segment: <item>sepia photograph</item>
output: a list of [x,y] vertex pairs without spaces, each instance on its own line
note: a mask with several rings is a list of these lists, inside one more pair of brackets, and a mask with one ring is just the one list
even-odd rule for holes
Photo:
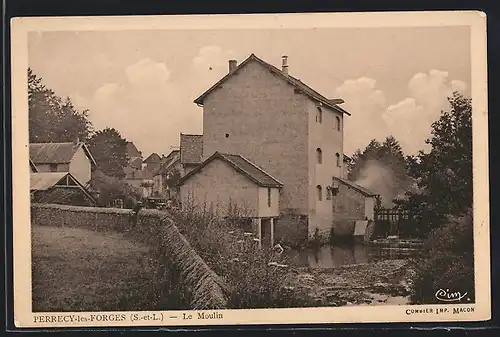
[[485,14],[477,12],[407,13],[387,13],[176,16],[107,18],[22,18],[12,23],[13,94],[14,254],[15,317],[20,326],[168,325],[390,322],[488,319],[490,314],[488,179]]

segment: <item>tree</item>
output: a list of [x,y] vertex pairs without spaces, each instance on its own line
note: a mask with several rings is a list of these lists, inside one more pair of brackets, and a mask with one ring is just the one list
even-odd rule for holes
[[100,207],[109,207],[114,199],[122,199],[124,203],[124,208],[133,208],[140,199],[141,197],[141,191],[123,181],[106,175],[99,169],[93,172],[89,185],[90,189],[99,192],[99,194],[97,202]]
[[354,153],[352,163],[350,164],[348,176],[349,180],[353,181],[379,194],[385,207],[392,207],[392,200],[406,189],[410,182],[406,170],[406,163],[404,154],[398,141],[392,136],[388,136],[382,143],[374,139],[370,141],[364,151],[358,150]]
[[418,155],[407,160],[409,174],[415,179],[418,189],[406,192],[406,198],[396,201],[400,207],[412,210],[420,224],[422,231],[427,232],[440,226],[446,219],[448,215],[460,217],[472,206],[472,115],[471,100],[456,92],[449,99],[450,107],[448,111],[443,111],[439,120],[432,124],[432,138],[425,142],[431,145],[430,153],[425,153],[421,150]]
[[92,123],[87,119],[88,115],[88,110],[79,111],[75,108],[70,98],[68,97],[64,99],[58,96],[50,89],[45,86],[42,79],[36,76],[32,70],[28,67],[28,92],[29,114],[29,136],[30,142],[67,142],[75,140],[77,138],[83,141],[87,140],[92,131]]
[[106,128],[103,130],[98,131],[89,139],[89,148],[96,161],[98,167],[103,171],[105,175],[112,177],[121,178],[125,177],[124,167],[128,166],[127,141],[121,137],[120,133],[115,128]]

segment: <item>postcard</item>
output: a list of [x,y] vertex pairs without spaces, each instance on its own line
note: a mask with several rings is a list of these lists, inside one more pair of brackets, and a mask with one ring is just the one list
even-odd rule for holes
[[30,328],[65,327],[214,326],[228,325],[485,321],[491,318],[490,287],[487,72],[486,45],[486,14],[472,11],[441,12],[333,13],[93,17],[24,17],[11,20],[12,65],[13,281],[15,326]]

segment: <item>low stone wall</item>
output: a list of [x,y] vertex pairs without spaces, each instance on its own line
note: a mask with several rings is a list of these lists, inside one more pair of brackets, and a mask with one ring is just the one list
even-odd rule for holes
[[212,271],[195,251],[170,218],[167,213],[155,210],[141,210],[137,215],[131,210],[46,204],[31,204],[31,225],[84,228],[100,232],[110,231],[124,233],[131,239],[150,245],[155,251],[156,256],[163,265],[165,272],[161,281],[168,287],[175,290],[176,294],[179,298],[179,305],[191,309],[222,309],[226,307],[227,299],[227,291],[220,277]]

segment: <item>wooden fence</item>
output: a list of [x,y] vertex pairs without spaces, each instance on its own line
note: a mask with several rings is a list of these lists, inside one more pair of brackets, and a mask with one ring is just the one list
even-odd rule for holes
[[398,235],[403,236],[410,233],[415,225],[414,217],[410,211],[397,209],[376,208],[375,210],[374,217],[376,225],[376,231],[375,236],[381,236],[383,237],[391,235]]

